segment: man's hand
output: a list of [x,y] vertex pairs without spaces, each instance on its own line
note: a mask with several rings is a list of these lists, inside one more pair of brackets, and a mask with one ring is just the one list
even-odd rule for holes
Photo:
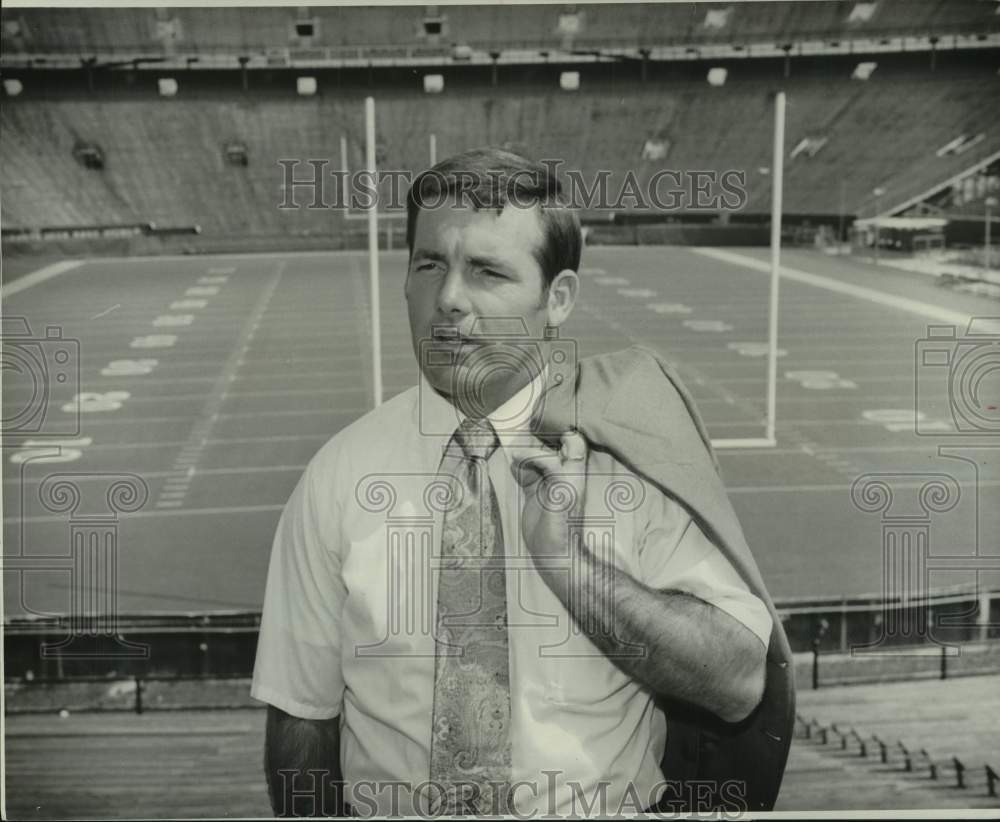
[[[512,471],[523,489],[522,534],[539,574],[594,644],[628,674],[656,693],[691,702],[711,711],[727,722],[741,721],[757,706],[763,692],[766,648],[750,630],[724,611],[687,593],[652,589],[624,570],[595,556],[583,543],[569,544],[571,519],[582,516],[586,487],[587,442],[578,432],[566,432],[559,452],[543,446],[512,449]],[[575,582],[566,571],[571,565],[575,568]],[[570,585],[582,586],[574,592]]]
[[547,557],[569,557],[569,521],[582,514],[586,488],[586,470],[588,450],[585,438],[576,431],[568,431],[561,436],[561,448],[558,452],[547,447],[539,441],[537,447],[513,448],[511,470],[524,492],[521,519],[522,534],[529,553],[536,559]]

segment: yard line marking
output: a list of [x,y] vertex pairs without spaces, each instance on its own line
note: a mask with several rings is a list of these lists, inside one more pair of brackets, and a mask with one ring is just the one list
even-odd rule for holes
[[[290,473],[303,471],[307,465],[306,461],[301,463],[272,465],[266,466],[239,466],[216,468],[200,468],[196,471],[198,476],[219,476],[268,473]],[[167,470],[165,471],[145,471],[141,472],[144,479],[158,479],[176,476],[175,471]],[[190,482],[187,478],[174,488],[176,480],[172,479],[165,479],[164,490],[169,491],[189,488]],[[106,477],[99,474],[90,475],[82,474],[73,481],[77,483],[92,481],[106,481]],[[45,477],[25,478],[23,485],[37,485],[44,481]],[[9,476],[4,480],[12,484],[22,484],[19,477]],[[741,454],[745,452],[727,452],[727,454]],[[768,450],[768,454],[775,453]]]
[[[357,408],[299,409],[291,409],[274,411],[242,412],[227,414],[219,414],[217,420],[224,420],[250,419],[268,417],[327,417],[331,419],[339,419],[345,416],[352,415],[358,417],[371,410],[370,406]],[[87,420],[88,428],[100,425],[113,424],[121,425],[126,424],[172,423],[191,422],[191,415],[175,415],[173,416],[143,417],[121,417],[113,419],[104,419],[96,418]]]
[[[238,338],[218,377],[212,385],[198,419],[191,432],[187,443],[174,461],[174,467],[187,469],[189,478],[193,475],[211,429],[221,417],[219,411],[225,401],[226,393],[240,367],[242,353],[246,351],[258,328],[260,319],[266,310],[284,274],[286,264],[283,260],[278,262],[253,307],[250,314],[244,321]],[[218,292],[218,286],[204,286],[201,294],[207,295],[209,290]],[[194,289],[188,289],[186,294],[193,296]],[[217,277],[204,279],[225,280],[225,277]],[[165,492],[161,492],[161,501]]]
[[[833,484],[808,484],[764,486],[733,486],[726,489],[729,494],[776,493],[812,492],[849,491],[853,483],[835,483]],[[995,487],[1000,486],[1000,480],[977,480],[956,481],[960,487],[973,489],[980,487]],[[902,483],[893,483],[893,489],[900,489],[907,488],[918,489],[922,487],[924,483]]]
[[[203,508],[189,508],[182,511],[173,510],[143,510],[119,515],[119,521],[176,515],[188,517],[197,515],[208,516],[227,516],[235,514],[267,512],[277,512],[284,509],[285,503],[263,505]],[[29,523],[64,522],[68,521],[68,515],[41,515],[18,518],[4,517],[4,523]],[[180,506],[171,504],[169,508],[175,508]]]
[[[782,266],[779,272],[782,278],[794,281],[877,304],[883,305],[931,319],[956,325],[964,329],[969,325],[972,315],[946,309],[913,299],[902,297],[888,293],[796,269]],[[703,247],[692,247],[692,252],[740,267],[762,272],[769,273],[771,269],[770,263],[732,252]]]
[[[335,431],[312,434],[293,434],[271,435],[260,437],[215,438],[206,440],[206,447],[232,445],[242,445],[285,442],[325,441],[331,439]],[[171,448],[181,445],[186,441],[171,440],[116,443],[103,443],[92,446],[90,438],[83,438],[88,449],[88,453],[96,452],[125,450],[129,451]],[[5,443],[2,450],[6,453],[13,453],[21,449]],[[175,469],[166,473],[174,474],[183,473],[183,469]]]
[[74,260],[67,260],[51,264],[28,274],[10,283],[5,283],[0,287],[3,297],[8,297],[21,292],[81,266],[84,261]]
[[[212,253],[198,254],[196,259],[189,255],[180,254],[168,255],[133,255],[121,257],[95,258],[89,258],[87,262],[94,262],[104,264],[140,262],[148,263],[167,262],[180,262],[190,264],[196,264],[205,259],[212,259],[219,260],[230,259],[237,260],[241,259],[252,260],[263,258],[309,257],[340,256],[346,257],[357,256],[367,259],[368,251],[354,250],[317,250],[315,251],[289,251],[269,252],[265,251],[226,253]],[[406,252],[405,248],[395,252],[387,252],[403,256]],[[388,253],[382,250],[381,254]]]
[[175,315],[159,315],[153,321],[152,325],[155,327],[164,327],[187,326],[192,324],[194,320],[194,315],[188,314],[177,314]]

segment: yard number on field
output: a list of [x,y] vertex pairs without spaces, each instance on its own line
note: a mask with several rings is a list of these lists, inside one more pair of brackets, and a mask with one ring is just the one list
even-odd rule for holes
[[854,389],[858,387],[854,381],[840,377],[837,372],[825,370],[797,370],[795,371],[787,371],[785,375],[786,379],[798,382],[804,388],[816,390],[827,390],[838,388]]

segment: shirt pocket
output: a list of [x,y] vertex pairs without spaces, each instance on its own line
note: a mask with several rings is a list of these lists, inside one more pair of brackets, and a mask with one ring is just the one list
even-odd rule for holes
[[416,508],[409,502],[400,501],[389,518],[381,514],[369,514],[352,523],[348,536],[349,551],[342,565],[342,574],[348,594],[344,609],[347,653],[355,657],[416,656],[434,656],[434,643],[432,629],[436,610],[432,586],[433,524],[415,516]]

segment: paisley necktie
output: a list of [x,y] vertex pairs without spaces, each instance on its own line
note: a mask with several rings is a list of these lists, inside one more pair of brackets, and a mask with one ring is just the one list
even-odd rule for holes
[[500,444],[489,420],[467,419],[458,427],[447,448],[438,473],[451,483],[452,500],[444,515],[437,603],[436,652],[430,764],[431,792],[429,798],[433,814],[508,814],[508,791],[511,778],[510,689],[504,540],[498,500],[485,463]]

